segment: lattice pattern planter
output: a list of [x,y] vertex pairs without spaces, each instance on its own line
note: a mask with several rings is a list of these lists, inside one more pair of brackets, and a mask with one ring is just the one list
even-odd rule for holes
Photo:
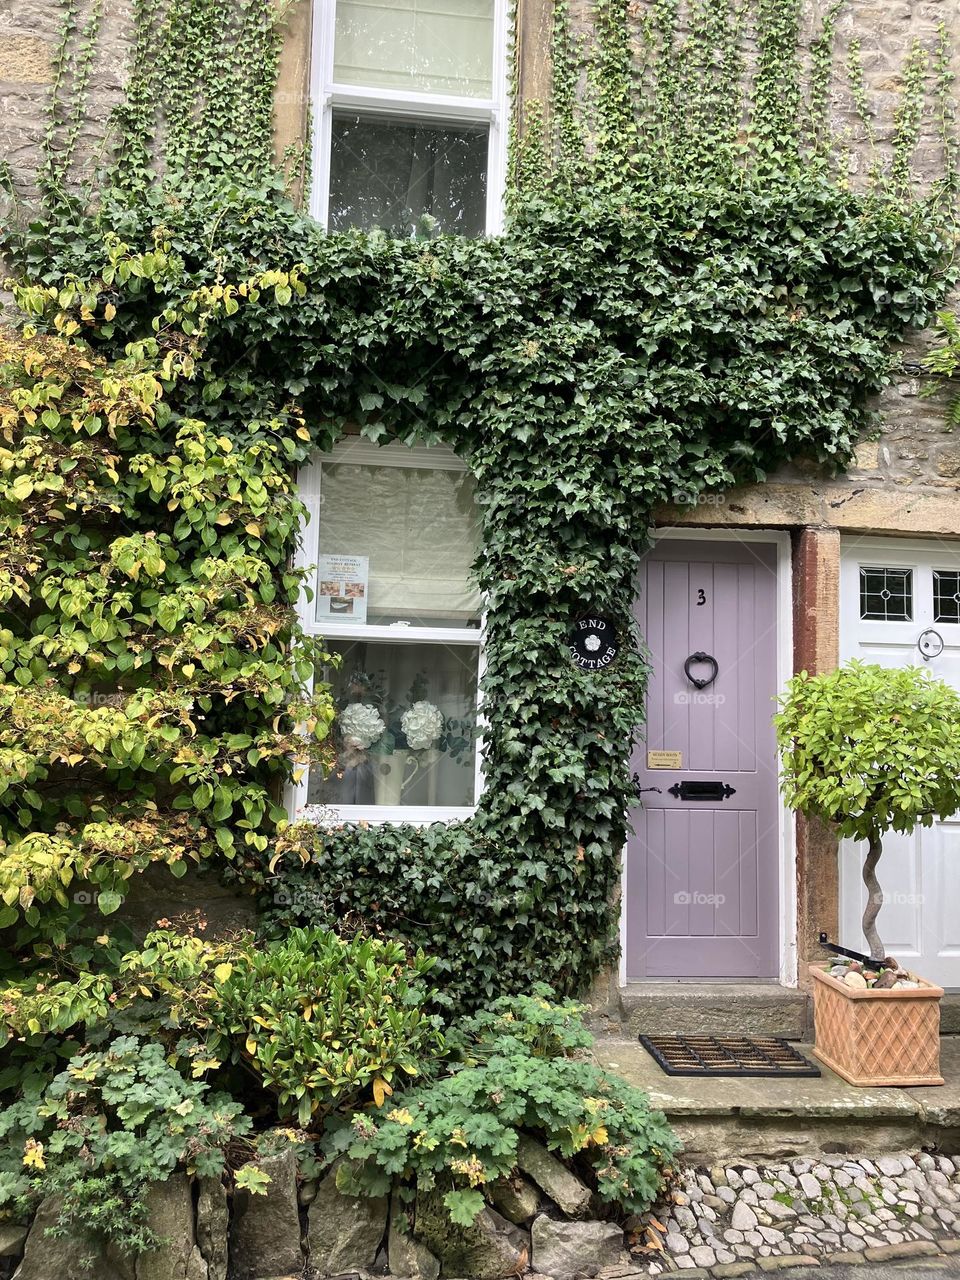
[[809,967],[814,982],[815,1054],[825,1065],[852,1084],[864,1086],[889,1086],[943,1085],[939,1064],[940,1001],[944,990],[923,980],[917,989],[852,989],[817,966]]

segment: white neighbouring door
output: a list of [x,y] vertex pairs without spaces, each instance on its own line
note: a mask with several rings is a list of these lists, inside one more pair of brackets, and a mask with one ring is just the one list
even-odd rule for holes
[[[843,541],[841,567],[840,660],[855,658],[889,667],[917,665],[960,689],[960,543],[856,537]],[[885,837],[878,872],[885,898],[878,925],[887,952],[924,977],[945,987],[960,988],[960,814],[907,836],[891,832]],[[866,895],[860,876],[864,846],[845,840],[841,846],[840,887],[841,944],[859,951],[865,948],[860,922]],[[933,633],[925,639],[929,658],[925,659],[918,644],[925,631]]]

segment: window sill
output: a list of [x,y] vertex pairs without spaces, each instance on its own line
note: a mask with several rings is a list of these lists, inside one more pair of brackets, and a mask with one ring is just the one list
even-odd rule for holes
[[323,816],[315,820],[316,825],[326,827],[348,824],[391,825],[407,824],[417,826],[425,826],[437,822],[445,823],[469,819],[476,814],[476,806],[421,807],[415,806],[371,806],[342,805],[324,807]]

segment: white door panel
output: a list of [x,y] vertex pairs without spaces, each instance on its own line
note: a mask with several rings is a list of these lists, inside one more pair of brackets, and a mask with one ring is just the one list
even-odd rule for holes
[[[840,633],[841,661],[855,658],[887,667],[919,665],[960,690],[960,622],[950,620],[952,615],[960,615],[960,602],[951,601],[953,581],[943,577],[936,592],[934,574],[960,574],[960,544],[853,538],[842,547]],[[885,897],[878,927],[888,953],[925,977],[944,986],[960,988],[960,815],[909,835],[887,834],[878,873]],[[841,846],[840,888],[841,944],[862,951],[865,945],[860,925],[866,894],[860,876],[865,845],[845,840]],[[897,573],[889,579],[894,588],[887,603],[878,589],[886,580],[875,573],[862,582],[861,570],[909,570],[909,599],[904,600]],[[930,627],[943,639],[943,653],[926,661],[918,648],[919,637]],[[890,607],[891,619],[862,618],[862,611],[877,612]]]

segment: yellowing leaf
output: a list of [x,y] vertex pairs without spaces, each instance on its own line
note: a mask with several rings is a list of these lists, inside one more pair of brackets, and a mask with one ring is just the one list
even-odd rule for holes
[[233,971],[233,966],[227,961],[216,966],[214,973],[215,978],[218,983],[224,983],[229,979]]
[[375,1103],[378,1107],[383,1105],[386,1097],[392,1095],[393,1091],[391,1086],[381,1077],[376,1077],[373,1081],[372,1085]]

